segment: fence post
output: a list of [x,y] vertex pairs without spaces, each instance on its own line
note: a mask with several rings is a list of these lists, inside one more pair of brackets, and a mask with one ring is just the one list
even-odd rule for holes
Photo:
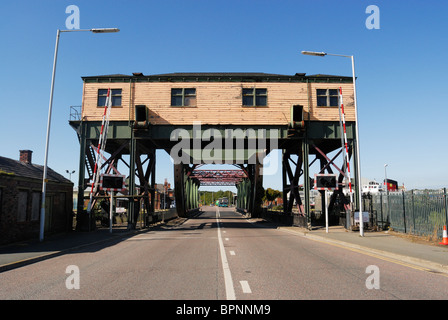
[[389,189],[388,191],[386,186],[386,202],[387,206],[386,215],[386,222],[388,227],[390,228],[391,224],[390,219],[391,212],[390,214],[390,201],[389,201],[390,196]]
[[448,211],[447,194],[447,190],[448,189],[444,188],[444,196],[443,194],[444,200],[445,217],[445,225],[448,225]]
[[414,202],[414,190],[411,190],[411,194],[412,208],[412,212],[413,226],[414,234],[416,230],[415,227],[416,229],[415,223],[415,219]]
[[407,233],[406,226],[406,220],[405,203],[405,192],[406,191],[402,190],[403,208],[403,216],[404,228],[404,232]]
[[383,210],[383,195],[381,191],[380,196],[380,205],[381,213],[380,211],[381,215],[381,229],[384,229]]

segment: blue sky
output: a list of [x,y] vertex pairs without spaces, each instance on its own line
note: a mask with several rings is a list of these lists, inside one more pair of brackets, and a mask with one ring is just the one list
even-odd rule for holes
[[[61,35],[53,107],[48,166],[68,177],[66,170],[79,170],[79,145],[75,132],[68,124],[70,106],[81,104],[82,76],[139,72],[150,74],[177,72],[260,72],[286,74],[294,73],[351,75],[350,59],[328,56],[324,58],[300,55],[301,50],[323,51],[355,56],[357,82],[362,176],[380,181],[384,178],[384,164],[388,163],[387,176],[410,188],[435,188],[448,186],[446,123],[448,118],[447,61],[448,2],[440,0],[418,1],[393,1],[365,0],[329,1],[236,0],[100,1],[28,1],[19,0],[0,3],[0,28],[2,43],[0,64],[2,72],[0,89],[2,124],[0,128],[1,156],[18,159],[20,149],[33,149],[33,163],[43,164],[51,77],[56,29],[66,29],[66,6],[75,5],[80,9],[80,29],[99,27],[118,27],[121,31],[115,34],[65,33]],[[166,177],[172,183],[172,168],[163,152],[158,158],[157,181],[162,182]],[[380,29],[369,30],[364,23],[370,14],[365,12],[368,5],[376,5],[380,10]],[[265,185],[281,189],[281,171],[277,175],[266,178]],[[77,184],[77,172],[71,178]]]

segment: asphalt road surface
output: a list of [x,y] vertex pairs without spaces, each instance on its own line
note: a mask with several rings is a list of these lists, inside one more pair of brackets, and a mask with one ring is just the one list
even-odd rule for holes
[[426,300],[447,299],[448,277],[444,274],[433,273],[326,243],[321,243],[280,230],[268,223],[249,221],[230,208],[203,207],[203,213],[176,226],[165,225],[115,242],[94,245],[60,256],[4,272],[0,274],[0,299],[53,300],[83,299],[134,300],[144,299],[183,300],[274,300],[321,299],[330,300],[353,299],[357,300],[412,299]]

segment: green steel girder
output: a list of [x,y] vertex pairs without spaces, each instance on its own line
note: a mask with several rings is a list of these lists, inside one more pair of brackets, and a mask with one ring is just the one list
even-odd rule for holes
[[[255,177],[256,166],[248,164],[254,154],[246,149],[247,145],[262,138],[266,138],[268,153],[270,149],[269,138],[278,137],[276,148],[302,156],[301,172],[305,177],[309,177],[309,155],[313,154],[317,155],[317,151],[309,146],[316,145],[323,152],[327,154],[341,147],[341,124],[337,121],[328,122],[316,121],[306,121],[303,130],[292,130],[286,125],[265,126],[209,125],[194,126],[190,125],[150,125],[144,129],[134,129],[134,121],[110,121],[107,139],[106,152],[113,155],[120,148],[120,154],[130,155],[130,184],[135,187],[136,170],[135,165],[137,156],[150,150],[163,149],[169,153],[179,140],[170,138],[174,132],[183,132],[190,137],[206,138],[213,131],[223,138],[231,131],[235,146],[238,139],[245,139],[243,162],[252,175],[237,186],[238,190],[238,207],[248,211],[253,211],[256,206],[256,189],[263,177]],[[76,130],[80,139],[80,160],[79,173],[80,179],[78,199],[78,212],[82,212],[83,197],[81,192],[85,189],[84,180],[86,169],[86,150],[90,143],[96,144],[100,135],[101,121],[70,121],[70,125]],[[188,164],[182,164],[175,167],[175,186],[176,202],[181,216],[198,207],[198,184],[188,178]],[[356,142],[354,122],[346,122],[346,128],[347,138],[352,145]],[[199,144],[195,144],[192,138],[189,146],[194,147],[198,146],[202,151],[210,142],[200,138]],[[310,204],[309,197],[305,197],[304,209],[308,222],[310,218]],[[309,179],[304,179],[303,186],[305,193],[309,193],[311,185]],[[239,160],[234,149],[232,158],[234,162]],[[355,148],[352,148],[354,159],[356,164],[357,154]],[[356,178],[358,168],[354,166],[353,170]],[[190,157],[190,163],[193,163],[194,158]],[[191,148],[185,150],[187,154]],[[256,148],[254,152],[261,151]],[[136,151],[137,145],[140,151]],[[353,181],[355,186],[357,181]],[[132,196],[134,191],[130,191]],[[134,211],[133,206],[130,211]],[[284,171],[283,175],[288,174]]]
[[258,163],[256,164],[248,164],[244,167],[243,167],[248,177],[243,179],[236,185],[237,189],[237,210],[250,214],[252,218],[259,217],[261,216],[261,204],[264,191],[263,186],[262,164]]
[[189,173],[194,169],[188,166],[190,165],[180,164],[174,164],[174,189],[176,202],[176,206],[177,212],[180,217],[188,217],[189,213],[196,211],[199,207],[199,188],[200,184],[198,180],[193,178],[189,178]]
[[[259,137],[259,133],[266,132],[266,139],[271,138],[270,133],[275,133],[275,136],[281,138],[288,138],[288,125],[282,125],[207,125],[203,124],[193,125],[172,125],[168,124],[158,125],[149,125],[148,129],[133,130],[133,121],[110,121],[107,139],[129,139],[132,135],[131,131],[135,131],[135,138],[149,139],[154,140],[170,140],[172,132],[176,130],[188,133],[191,138],[193,134],[199,132],[205,138],[213,129],[215,135],[219,135],[224,138],[230,133],[237,139],[244,138],[255,139]],[[86,137],[90,139],[98,139],[101,131],[101,121],[69,121],[70,125],[76,130],[83,124],[85,128]]]
[[[311,139],[306,133],[299,143],[293,144],[289,144],[288,147],[283,149],[283,164],[282,168],[283,188],[284,214],[288,215],[292,215],[292,205],[295,200],[298,206],[303,205],[305,219],[307,227],[311,227],[311,209],[309,196],[305,196],[303,204],[298,193],[299,184],[298,179],[303,176],[303,191],[305,195],[309,195],[312,185],[314,179],[310,176],[310,167],[314,161],[319,160],[322,174],[325,169],[329,173],[333,173],[331,165],[339,172],[338,182],[342,183],[346,166],[346,160],[344,156],[341,170],[333,161],[342,153],[341,138],[337,135],[324,138],[318,135]],[[356,140],[352,135],[348,140],[348,157],[357,156],[355,147]],[[335,197],[343,197],[342,190],[337,190],[333,195],[329,202],[330,208],[335,204]],[[357,168],[355,164],[353,173],[352,184],[353,188],[357,194]],[[291,167],[289,161],[292,154],[297,155],[297,160],[295,163],[295,168]],[[328,153],[339,150],[340,149],[330,160]],[[317,157],[309,164],[309,158],[311,154]],[[355,207],[358,205],[355,197]]]
[[[173,146],[177,144],[179,140],[170,139],[173,132],[183,132],[189,137],[199,136],[204,141],[200,141],[199,147],[203,148],[210,143],[207,139],[210,135],[211,129],[215,130],[217,136],[225,138],[226,130],[231,130],[233,135],[234,140],[245,139],[246,141],[245,148],[251,140],[256,140],[260,138],[259,129],[267,135],[261,137],[266,139],[268,150],[270,139],[278,136],[278,149],[286,149],[300,141],[305,139],[306,133],[307,139],[312,140],[321,147],[324,152],[330,152],[340,146],[341,132],[340,122],[335,121],[331,122],[313,121],[307,121],[305,125],[306,129],[304,133],[300,131],[290,130],[287,125],[283,126],[244,126],[202,125],[198,127],[191,125],[187,126],[171,125],[150,125],[148,129],[134,130],[132,122],[128,121],[110,121],[107,138],[108,143],[106,147],[109,153],[113,153],[117,146],[122,141],[133,139],[141,140],[152,148],[163,149],[169,152]],[[70,125],[78,132],[83,131],[84,137],[88,140],[97,141],[99,137],[101,129],[101,121],[70,121]],[[355,122],[346,122],[347,139],[355,139]],[[196,146],[192,138],[190,145],[190,149]],[[129,149],[125,149],[123,153],[129,153]],[[237,146],[236,140],[233,145]]]

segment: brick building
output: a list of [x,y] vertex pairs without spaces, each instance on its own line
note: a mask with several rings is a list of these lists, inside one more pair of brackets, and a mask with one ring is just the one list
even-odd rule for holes
[[[39,235],[42,188],[43,166],[32,163],[32,150],[21,150],[20,153],[19,161],[0,156],[0,244],[2,244],[29,239]],[[72,182],[49,168],[48,169],[47,175],[48,181],[46,195],[46,207],[45,230],[46,234],[71,231],[73,223],[73,186]]]
[[171,189],[171,184],[169,183],[165,180],[164,184],[155,184],[155,195],[154,208],[155,210],[164,209],[169,209],[174,203],[174,191],[175,190]]

